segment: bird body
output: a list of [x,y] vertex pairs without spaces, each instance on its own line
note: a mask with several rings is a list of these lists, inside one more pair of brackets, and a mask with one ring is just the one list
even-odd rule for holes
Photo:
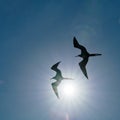
[[93,53],[95,54],[90,54],[84,46],[79,44],[76,38],[74,36],[73,41],[73,43],[74,47],[80,49],[81,50],[81,54],[80,54],[75,57],[82,57],[83,59],[79,64],[80,67],[83,73],[86,77],[88,80],[87,70],[86,69],[86,65],[89,59],[89,57],[102,55],[103,54]]
[[57,88],[59,84],[60,84],[63,79],[64,79],[68,80],[66,79],[70,80],[74,80],[71,78],[64,78],[62,75],[61,71],[57,68],[60,63],[60,61],[58,62],[51,67],[51,69],[55,71],[56,73],[56,75],[52,78],[50,79],[55,79],[56,81],[51,84],[54,91],[58,99],[59,97],[59,96]]

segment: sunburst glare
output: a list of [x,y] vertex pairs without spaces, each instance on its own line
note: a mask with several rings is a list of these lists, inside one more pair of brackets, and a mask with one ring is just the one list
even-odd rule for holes
[[63,98],[66,99],[74,99],[76,97],[78,92],[77,91],[77,86],[74,81],[65,81],[61,84],[60,88],[60,92]]

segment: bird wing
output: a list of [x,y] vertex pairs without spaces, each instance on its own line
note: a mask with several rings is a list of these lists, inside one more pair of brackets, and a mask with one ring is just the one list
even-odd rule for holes
[[88,80],[87,70],[86,69],[86,65],[88,61],[88,58],[86,58],[82,60],[79,64],[80,67],[83,73],[86,77]]
[[78,43],[77,39],[74,37],[73,39],[73,43],[75,48],[82,49],[80,50],[84,53],[88,53],[86,48]]
[[56,71],[57,68],[61,61],[58,62],[51,67],[52,70]]
[[51,67],[51,69],[55,71],[57,76],[58,73],[60,77],[61,75],[62,77],[62,75],[61,71],[57,68],[61,61],[58,62]]
[[60,85],[56,82],[58,81],[55,82],[51,84],[55,94],[56,94],[56,95],[59,100],[59,96],[57,86]]

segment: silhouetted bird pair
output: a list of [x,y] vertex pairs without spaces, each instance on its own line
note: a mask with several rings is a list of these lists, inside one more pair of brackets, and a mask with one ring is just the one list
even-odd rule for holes
[[[80,54],[74,57],[82,57],[83,59],[79,64],[80,67],[83,73],[86,77],[88,80],[88,77],[86,69],[86,65],[88,61],[89,57],[94,56],[98,56],[103,54],[93,53],[95,54],[90,54],[84,46],[80,45],[75,37],[73,39],[73,43],[74,47],[80,49],[81,50],[81,54]],[[58,62],[52,66],[51,69],[55,71],[56,73],[55,77],[54,77],[50,79],[54,79],[57,81],[53,83],[52,82],[52,87],[58,99],[59,97],[57,87],[61,82],[63,79],[72,80],[74,79],[70,78],[64,78],[62,75],[61,71],[57,68],[60,62]]]

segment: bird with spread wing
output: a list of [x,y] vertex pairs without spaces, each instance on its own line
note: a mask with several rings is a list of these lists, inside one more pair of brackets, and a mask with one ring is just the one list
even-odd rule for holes
[[82,57],[83,59],[79,64],[80,67],[83,73],[86,77],[88,80],[88,76],[86,68],[86,64],[88,63],[89,57],[94,56],[99,56],[103,54],[93,53],[95,54],[90,54],[84,46],[79,44],[76,38],[74,36],[73,41],[73,43],[74,47],[80,49],[81,50],[81,54],[80,54],[75,57]]
[[63,77],[61,72],[60,69],[57,68],[61,61],[58,62],[51,67],[51,69],[55,71],[56,73],[56,75],[50,79],[55,79],[56,81],[51,84],[55,94],[56,94],[57,98],[59,98],[58,89],[57,88],[59,84],[60,84],[62,80],[66,79],[67,80],[74,80],[71,78],[65,78]]

